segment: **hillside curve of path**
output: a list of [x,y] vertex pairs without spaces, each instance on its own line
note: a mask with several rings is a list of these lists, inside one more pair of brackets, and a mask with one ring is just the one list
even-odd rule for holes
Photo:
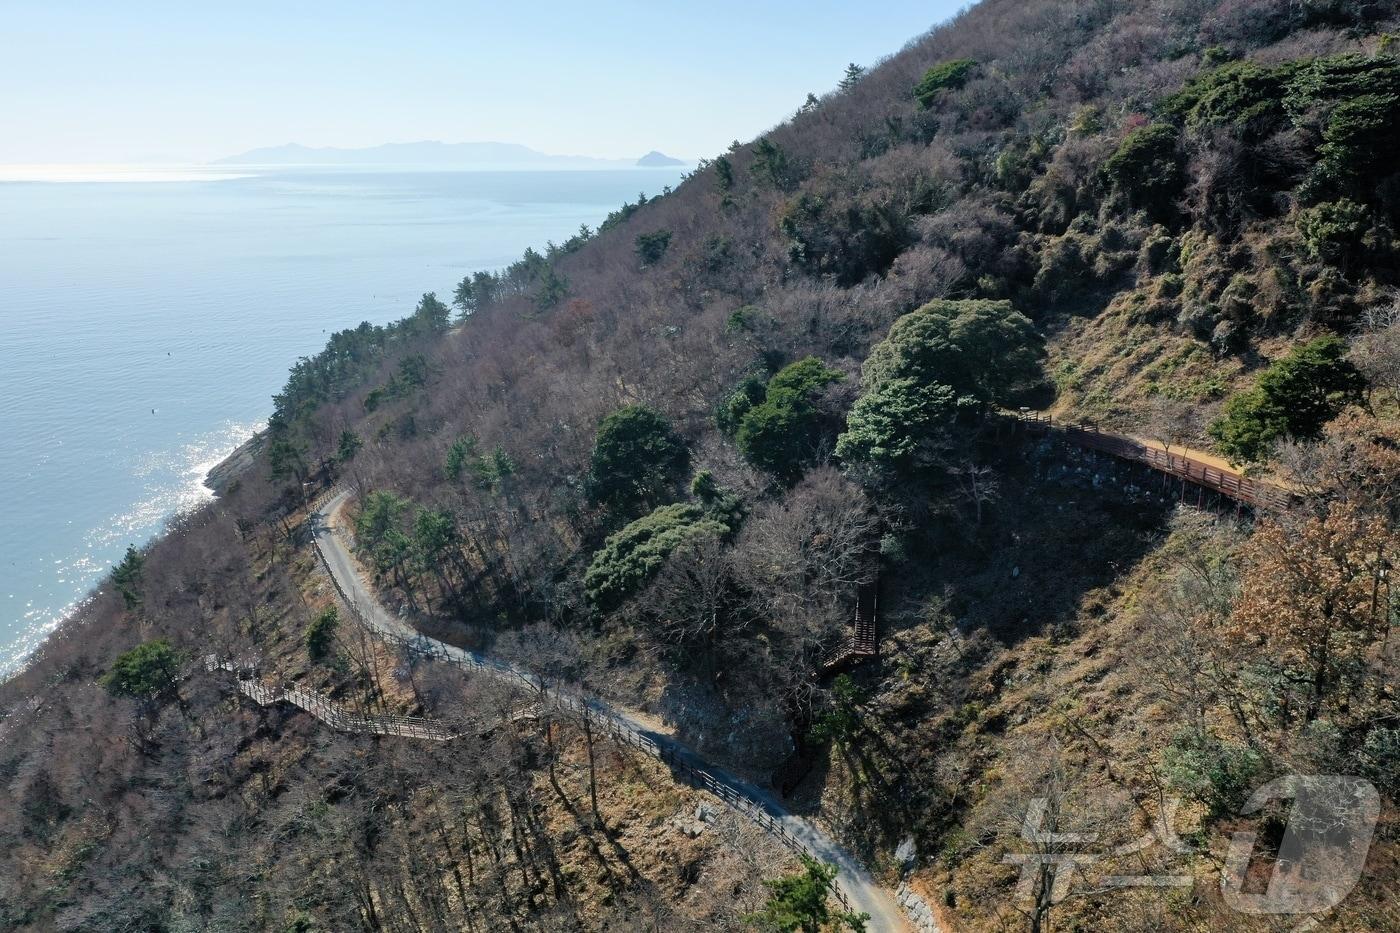
[[[857,858],[811,821],[788,811],[775,796],[708,761],[672,736],[657,729],[654,719],[638,712],[615,708],[594,697],[583,698],[590,711],[623,729],[641,735],[691,769],[704,774],[769,816],[813,855],[837,868],[836,881],[853,911],[868,913],[871,933],[903,933],[913,929],[892,893],[878,884]],[[547,686],[528,670],[426,637],[383,606],[373,594],[335,526],[337,514],[351,496],[347,489],[327,500],[312,515],[313,541],[331,574],[366,626],[377,633],[395,639],[411,639],[430,644],[434,651],[480,669],[483,673],[525,682],[543,691]]]

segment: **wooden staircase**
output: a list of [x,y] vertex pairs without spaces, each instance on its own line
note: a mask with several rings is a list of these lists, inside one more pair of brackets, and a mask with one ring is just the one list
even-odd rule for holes
[[819,676],[827,676],[856,662],[878,656],[879,643],[877,621],[878,597],[878,579],[859,585],[851,633],[850,637],[829,652],[818,667]]
[[873,581],[859,587],[850,649],[852,654],[858,657],[873,657],[878,655],[878,635],[876,622],[878,605],[878,583]]
[[449,741],[461,736],[443,722],[423,717],[383,714],[355,713],[317,693],[288,685],[280,689],[267,686],[255,678],[255,669],[250,665],[239,665],[211,654],[204,658],[205,671],[226,671],[235,673],[237,691],[262,706],[284,703],[301,709],[327,725],[339,731],[411,738],[432,741]]

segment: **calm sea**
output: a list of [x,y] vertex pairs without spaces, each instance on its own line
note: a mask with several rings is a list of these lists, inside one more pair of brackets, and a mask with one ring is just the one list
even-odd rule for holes
[[197,172],[137,174],[123,181],[0,182],[0,491],[0,672],[14,667],[91,588],[130,543],[144,543],[173,514],[205,500],[205,472],[264,422],[293,359],[320,349],[329,333],[365,321],[380,323],[409,314],[422,292],[435,291],[445,300],[464,273],[509,264],[527,247],[561,240],[643,191],[651,195],[680,179],[676,169],[563,172],[440,172],[258,171],[236,176]]

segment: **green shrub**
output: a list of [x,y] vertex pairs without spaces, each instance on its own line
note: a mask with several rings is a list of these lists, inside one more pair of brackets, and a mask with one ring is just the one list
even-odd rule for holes
[[1284,98],[1289,80],[1297,70],[1297,65],[1273,67],[1250,61],[1236,61],[1193,77],[1180,92],[1167,98],[1161,107],[1164,112],[1185,121],[1188,127],[1199,130],[1214,127],[1234,127],[1248,133],[1261,134],[1285,117]]
[[1270,365],[1259,377],[1255,387],[1229,400],[1222,416],[1210,425],[1208,431],[1222,452],[1236,462],[1258,461],[1265,458],[1273,442],[1284,437],[1306,438],[1317,437],[1323,426],[1349,404],[1362,402],[1365,379],[1346,358],[1346,345],[1339,337],[1326,335],[1294,348],[1288,355]]
[[689,471],[689,452],[666,418],[657,411],[642,405],[631,405],[613,412],[602,419],[594,445],[587,484],[590,501],[621,513],[632,513],[664,497],[671,486]]
[[1400,131],[1400,93],[1380,94],[1363,94],[1339,104],[1333,109],[1323,133],[1323,142],[1318,151],[1320,160],[1314,172],[1313,190],[1350,190],[1361,196],[1370,196],[1369,183],[1393,170],[1393,144]]
[[1162,763],[1164,775],[1171,786],[1206,805],[1214,816],[1219,816],[1236,812],[1252,792],[1258,782],[1265,763],[1259,754],[1247,746],[1229,744],[1208,733],[1187,729],[1178,733],[1163,752]]
[[1112,184],[1127,195],[1132,205],[1146,210],[1158,217],[1167,217],[1175,213],[1175,204],[1185,184],[1178,132],[1171,124],[1158,123],[1133,130],[1122,142],[1116,151],[1104,164],[1104,173]]
[[668,250],[672,237],[672,232],[665,230],[639,234],[635,241],[635,251],[643,266],[650,266],[660,261]]
[[451,480],[456,481],[461,478],[477,454],[478,440],[474,437],[460,437],[451,444],[446,455],[444,467],[446,474]]
[[1400,792],[1400,728],[1378,727],[1371,728],[1357,754],[1362,772],[1370,779],[1393,795]]
[[728,527],[709,516],[701,506],[688,503],[677,503],[657,508],[649,514],[632,522],[607,538],[603,546],[596,552],[584,577],[585,592],[591,603],[601,609],[612,609],[635,592],[662,567],[668,556],[679,546],[709,537],[719,537],[728,533]]
[[327,656],[333,643],[339,623],[339,614],[336,606],[330,606],[315,617],[306,632],[305,642],[309,658],[313,661],[320,661]]
[[943,91],[960,89],[965,86],[974,69],[979,65],[975,59],[963,58],[943,62],[928,69],[914,89],[913,95],[923,109],[929,109],[935,102]]
[[153,700],[171,693],[177,685],[182,656],[163,639],[142,644],[118,656],[112,667],[103,677],[101,682],[112,694],[146,700]]
[[717,408],[715,418],[717,427],[726,434],[731,436],[736,433],[745,415],[755,406],[762,403],[766,393],[767,378],[762,374],[755,372],[745,376],[730,395]]
[[1324,202],[1299,212],[1297,226],[1307,251],[1315,258],[1334,265],[1342,265],[1361,254],[1371,225],[1371,214],[1368,208],[1347,198],[1335,201]]
[[828,367],[815,357],[808,357],[782,369],[768,381],[762,401],[749,407],[740,419],[735,438],[740,451],[751,464],[785,481],[793,481],[798,477],[821,441],[822,416],[814,401],[817,394],[828,385],[842,378],[841,372]]

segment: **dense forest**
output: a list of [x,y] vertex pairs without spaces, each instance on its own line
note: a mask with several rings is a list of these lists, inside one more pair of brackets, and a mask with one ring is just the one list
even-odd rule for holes
[[[1286,868],[1287,797],[1250,807],[1253,791],[1284,775],[1353,775],[1377,790],[1382,810],[1356,890],[1316,911],[1315,929],[1400,930],[1400,711],[1392,572],[1400,540],[1400,168],[1400,3],[1332,0],[985,0],[868,69],[853,65],[782,124],[705,162],[672,192],[622,206],[599,225],[423,299],[399,324],[350,328],[293,368],[255,459],[219,497],[122,562],[98,594],[0,691],[1,927],[42,930],[816,929],[860,924],[822,907],[821,876],[733,814],[557,713],[518,715],[513,698],[456,670],[408,659],[349,624],[309,545],[308,505],[332,484],[351,489],[354,544],[382,599],[424,634],[499,656],[657,718],[691,745],[820,820],[891,888],[904,879],[950,929],[1292,930],[1304,917],[1242,911],[1228,883],[1230,845],[1240,832],[1259,836],[1250,884]],[[1289,491],[1291,505],[1218,515],[1108,480],[1109,466],[1007,428],[1022,407],[1205,452]],[[364,709],[431,714],[471,736],[442,746],[336,733],[304,715],[242,702],[201,659],[226,657]],[[846,651],[861,594],[878,593],[878,658]],[[1027,855],[1067,859],[1092,835],[1096,857],[1059,872],[1023,870]]]

